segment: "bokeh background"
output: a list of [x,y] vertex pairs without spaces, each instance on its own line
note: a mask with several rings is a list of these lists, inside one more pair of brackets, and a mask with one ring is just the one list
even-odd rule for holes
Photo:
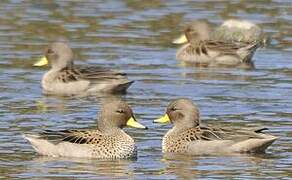
[[[193,178],[208,179],[229,178],[252,179],[259,178],[280,179],[288,179],[292,177],[292,145],[292,41],[292,4],[290,0],[263,0],[259,1],[223,0],[218,1],[207,0],[182,1],[172,0],[96,0],[77,1],[73,0],[25,0],[1,0],[0,5],[0,178],[59,179],[83,178],[90,179],[111,179],[116,178],[129,179],[160,179]],[[61,39],[69,41],[74,51],[76,64],[98,65],[104,67],[121,70],[128,73],[129,78],[136,81],[129,90],[127,95],[121,97],[131,104],[138,120],[149,127],[147,131],[131,129],[125,130],[137,140],[139,157],[136,161],[123,160],[109,161],[92,159],[52,158],[38,156],[20,134],[27,132],[37,132],[42,129],[95,128],[96,117],[101,99],[109,97],[93,97],[73,98],[49,97],[42,95],[40,84],[41,77],[48,68],[36,68],[31,66],[42,54],[46,44]],[[169,101],[180,97],[189,97],[200,106],[203,122],[219,126],[242,127],[264,126],[269,128],[271,133],[281,138],[272,145],[265,154],[259,155],[176,157],[164,157],[161,151],[161,138],[171,125],[152,124],[152,120],[163,114]],[[247,19],[260,25],[272,40],[270,46],[258,50],[254,57],[256,68],[249,70],[233,68],[201,68],[183,65],[175,59],[176,46],[170,42],[181,33],[181,27],[184,23],[198,19],[204,19],[215,25],[219,25],[225,20],[230,18]]]

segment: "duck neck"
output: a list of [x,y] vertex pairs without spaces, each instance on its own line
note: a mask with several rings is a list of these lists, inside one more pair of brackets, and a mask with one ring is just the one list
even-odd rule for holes
[[203,41],[201,40],[191,40],[190,43],[192,46],[193,47],[195,48],[198,47],[203,44]]
[[106,134],[116,134],[121,132],[122,131],[121,128],[114,126],[106,119],[99,119],[97,123],[97,126],[98,130]]
[[53,59],[51,65],[52,70],[59,71],[65,68],[72,69],[74,65],[74,63],[72,59],[65,58],[65,59],[57,61],[58,60],[53,61]]
[[184,120],[181,122],[176,122],[178,123],[173,125],[175,126],[172,128],[172,134],[175,134],[176,135],[181,133],[189,129],[193,128],[198,127],[200,123],[199,124],[199,120],[195,120],[192,118],[193,119],[189,119],[189,121]]
[[189,129],[197,127],[195,126],[188,126],[178,127],[174,126],[171,130],[171,134],[174,135],[178,135]]
[[45,74],[43,77],[42,82],[45,83],[52,83],[50,82],[55,81],[59,74],[57,73],[61,70],[56,69],[52,69],[50,70],[46,73]]

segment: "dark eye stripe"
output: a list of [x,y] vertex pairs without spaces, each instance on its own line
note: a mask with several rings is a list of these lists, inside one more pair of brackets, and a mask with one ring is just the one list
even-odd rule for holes
[[120,110],[122,109],[115,111],[119,113],[124,113],[124,110]]
[[171,110],[172,111],[176,111],[178,109],[176,107],[172,107]]
[[48,48],[47,53],[52,54],[55,52],[51,49],[49,49]]

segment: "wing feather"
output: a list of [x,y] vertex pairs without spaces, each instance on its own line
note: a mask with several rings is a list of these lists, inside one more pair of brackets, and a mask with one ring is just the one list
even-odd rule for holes
[[104,136],[97,130],[76,130],[72,129],[74,130],[59,130],[61,131],[46,130],[41,133],[40,132],[41,137],[53,142],[57,143],[64,142],[68,142],[78,144],[96,144],[100,142],[102,138],[100,137]]

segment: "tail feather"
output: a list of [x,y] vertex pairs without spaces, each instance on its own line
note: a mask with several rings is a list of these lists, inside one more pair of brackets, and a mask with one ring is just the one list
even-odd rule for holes
[[42,139],[40,139],[40,136],[36,135],[24,134],[23,137],[30,142],[32,146],[38,154],[45,155],[54,156],[56,155],[55,150],[55,145],[46,140]]
[[115,92],[124,93],[125,93],[132,83],[134,83],[134,81],[128,81],[128,82],[120,84],[118,84],[116,88],[114,90]]
[[240,152],[242,153],[246,152],[253,153],[261,153],[265,152],[265,151],[274,141],[278,139],[278,137],[272,136],[270,135],[266,137],[268,138],[262,139],[250,139],[243,141],[237,143],[231,146],[232,151],[236,152]]
[[245,63],[249,63],[253,62],[251,61],[253,56],[255,52],[261,45],[261,43],[256,41],[255,42],[245,47],[240,49],[238,52],[238,53],[242,58],[242,62]]
[[[58,144],[53,144],[52,142],[45,139],[42,139],[42,137],[37,135],[32,135],[24,134],[23,137],[28,140],[31,144],[32,146],[38,154],[43,155],[54,157],[66,156],[67,157],[92,157],[92,153],[91,146],[89,147],[85,145],[76,144],[67,142],[63,142]],[[50,133],[50,131],[47,132]]]

